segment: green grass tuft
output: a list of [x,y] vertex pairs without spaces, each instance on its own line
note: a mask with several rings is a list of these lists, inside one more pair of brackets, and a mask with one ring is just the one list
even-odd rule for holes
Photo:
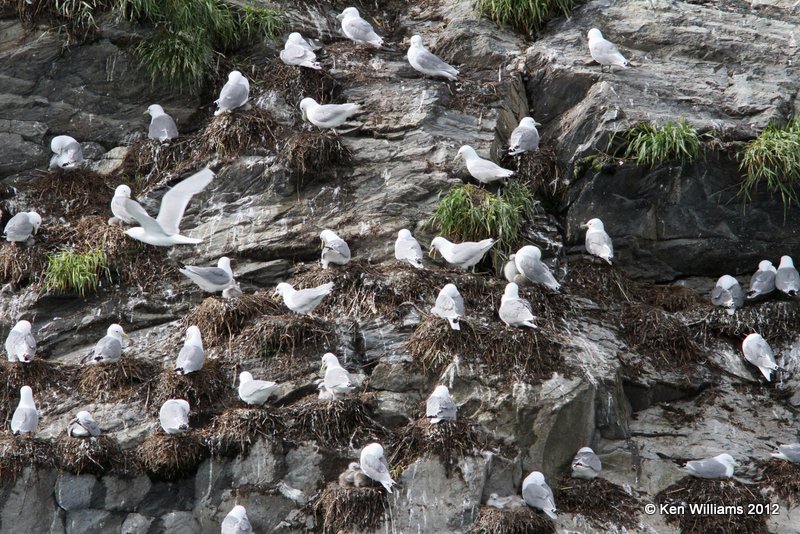
[[524,185],[512,181],[496,195],[471,184],[459,185],[450,190],[440,201],[430,221],[431,226],[444,236],[456,242],[469,241],[478,241],[491,237],[499,241],[492,249],[492,259],[494,268],[499,271],[507,257],[517,246],[524,223],[531,217],[535,203],[532,192]]
[[282,25],[279,17],[277,11],[267,8],[261,8],[249,6],[245,6],[239,14],[238,24],[241,37],[252,41],[273,39],[281,31]]
[[109,265],[106,253],[99,249],[94,249],[87,252],[81,253],[70,250],[63,250],[48,256],[48,265],[44,274],[44,281],[47,292],[65,292],[72,291],[83,297],[89,291],[96,292],[101,276],[110,277]]
[[479,13],[502,25],[508,24],[519,31],[529,34],[539,30],[551,19],[561,14],[568,16],[574,7],[581,3],[579,0],[478,0],[476,6]]
[[756,139],[747,144],[741,156],[740,170],[745,171],[745,176],[740,186],[740,194],[748,202],[752,193],[762,181],[766,182],[766,187],[771,191],[779,194],[786,210],[792,202],[800,204],[796,187],[800,177],[800,116],[792,118],[785,127],[781,128],[774,124],[768,125]]
[[158,31],[148,38],[140,42],[136,48],[135,53],[139,60],[149,71],[153,82],[159,79],[174,80],[180,85],[191,87],[199,87],[204,81],[213,64],[214,50],[206,38],[204,31],[192,32],[181,32]]
[[678,161],[682,163],[689,163],[698,157],[702,151],[701,139],[696,129],[689,124],[684,118],[677,123],[670,121],[659,128],[648,123],[640,123],[627,130],[623,135],[628,144],[624,154],[625,158],[633,158],[638,166],[654,167],[659,164],[671,161]]

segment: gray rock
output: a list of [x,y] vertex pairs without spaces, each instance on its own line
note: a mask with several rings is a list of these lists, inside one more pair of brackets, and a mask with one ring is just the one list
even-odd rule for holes
[[139,476],[132,478],[122,478],[114,476],[105,476],[101,480],[105,494],[105,502],[104,509],[112,511],[122,511],[131,512],[135,511],[150,491],[152,487],[150,480],[147,476]]
[[120,534],[148,534],[150,527],[154,520],[152,517],[147,517],[137,513],[130,513],[125,518],[120,528]]
[[171,534],[195,534],[201,530],[197,520],[191,512],[171,512],[164,515],[160,518],[160,522],[163,532],[168,532]]
[[89,508],[91,504],[93,491],[97,483],[96,477],[92,475],[73,475],[68,473],[64,473],[58,477],[55,489],[56,501],[61,508],[68,511],[74,511]]
[[118,532],[123,522],[124,514],[115,514],[104,510],[88,509],[68,511],[66,518],[66,534],[104,534],[110,532]]

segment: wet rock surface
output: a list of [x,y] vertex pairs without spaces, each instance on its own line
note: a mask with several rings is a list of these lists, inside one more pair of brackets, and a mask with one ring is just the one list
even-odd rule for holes
[[[542,471],[555,491],[578,447],[592,446],[604,462],[602,477],[643,504],[683,477],[680,462],[730,451],[742,465],[738,482],[760,488],[756,459],[764,460],[776,444],[797,442],[797,302],[750,303],[733,317],[711,307],[705,293],[719,275],[752,272],[759,259],[798,252],[796,206],[784,213],[778,200],[761,191],[743,214],[737,197],[738,165],[728,152],[715,152],[695,164],[643,170],[628,164],[576,177],[550,214],[541,212],[526,229],[526,240],[557,257],[561,296],[535,287],[522,288],[539,318],[537,332],[513,330],[495,314],[505,282],[488,273],[462,275],[427,257],[425,272],[395,263],[393,245],[397,230],[408,227],[426,248],[433,235],[427,223],[441,193],[468,176],[452,159],[461,143],[499,160],[509,132],[527,112],[540,121],[543,144],[554,148],[563,166],[563,182],[579,159],[605,146],[610,134],[641,120],[688,119],[702,129],[717,129],[733,140],[746,139],[794,110],[797,81],[792,34],[799,14],[789,3],[596,1],[580,6],[569,19],[554,20],[534,43],[478,17],[466,1],[358,5],[389,43],[378,52],[343,42],[334,18],[341,2],[283,6],[295,17],[293,29],[325,40],[321,61],[331,79],[304,72],[290,74],[341,102],[361,102],[358,128],[337,139],[350,155],[303,174],[287,160],[285,139],[274,137],[240,147],[241,153],[201,152],[217,125],[206,102],[148,83],[128,51],[137,31],[102,19],[98,40],[64,49],[56,32],[27,34],[11,14],[0,21],[0,174],[9,190],[3,197],[3,217],[51,198],[36,192],[48,177],[49,139],[64,132],[80,140],[106,178],[93,177],[87,193],[68,188],[42,208],[44,233],[32,247],[77,246],[58,232],[88,215],[105,218],[115,181],[134,184],[134,194],[151,213],[178,176],[210,163],[219,174],[209,190],[192,200],[181,227],[201,245],[141,251],[150,263],[129,263],[149,276],[103,280],[97,296],[45,295],[38,272],[25,281],[4,278],[0,301],[5,335],[18,318],[31,319],[45,369],[1,367],[8,420],[23,382],[33,386],[41,416],[37,438],[58,442],[77,410],[88,409],[119,448],[104,474],[76,474],[62,457],[48,462],[5,441],[0,446],[0,530],[31,532],[213,533],[234,504],[243,504],[256,532],[302,532],[323,527],[313,505],[366,444],[377,439],[401,465],[394,494],[368,496],[373,532],[466,532],[487,513],[481,507],[491,493],[518,495],[522,479],[532,470]],[[208,366],[195,382],[169,381],[169,387],[206,399],[192,408],[191,435],[163,442],[155,402],[182,343],[189,316],[202,323]],[[459,406],[459,418],[474,424],[481,438],[464,434],[468,452],[452,462],[432,453],[390,450],[389,444],[402,444],[424,416],[424,401],[438,382],[446,384]],[[114,321],[132,335],[122,358],[143,362],[94,395],[79,361]],[[285,138],[314,133],[299,121],[299,92],[279,93],[266,76],[252,86],[254,108],[239,117],[270,116]],[[180,264],[213,265],[221,254],[232,257],[236,276],[248,297],[225,303],[203,294],[176,271]],[[338,289],[312,319],[291,315],[268,298],[277,282],[289,280],[308,286],[335,278]],[[679,532],[664,516],[639,513],[621,526],[578,513],[564,512],[555,526],[559,532]],[[416,33],[464,74],[457,84],[421,78],[405,63],[405,39]],[[329,406],[316,400],[320,355],[333,350],[361,387],[356,396]],[[636,68],[608,74],[588,62],[584,33],[596,25],[628,54]],[[614,268],[581,259],[582,235],[577,225],[594,216],[602,217],[618,251]],[[164,106],[190,140],[158,149],[140,141],[148,121],[140,114],[154,101]],[[450,281],[463,288],[468,315],[459,337],[428,313],[440,288]],[[769,385],[740,356],[741,338],[759,329],[774,347],[781,370]],[[349,243],[355,261],[331,273],[316,267],[320,229],[332,228]],[[239,371],[282,384],[265,408],[245,410],[235,395]],[[762,522],[770,532],[799,532],[797,514],[782,497],[765,493],[782,511]],[[146,464],[164,469],[147,475],[141,451],[161,451]],[[651,285],[689,277],[692,289]],[[104,242],[137,247],[119,231]],[[148,165],[131,165],[128,157],[153,155]],[[252,56],[272,58],[275,51],[258,49]],[[193,453],[187,473],[178,461]],[[212,321],[225,324],[211,335]]]

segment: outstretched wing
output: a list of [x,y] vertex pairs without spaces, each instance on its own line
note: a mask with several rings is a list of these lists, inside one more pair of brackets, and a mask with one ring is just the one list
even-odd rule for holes
[[[184,213],[186,207],[192,196],[204,190],[215,176],[215,175],[210,169],[206,168],[198,172],[186,179],[180,182],[167,192],[162,199],[160,210],[156,220],[163,230],[165,232],[170,235],[179,233],[179,225]],[[131,213],[138,221],[138,217]],[[126,209],[128,205],[126,202]]]

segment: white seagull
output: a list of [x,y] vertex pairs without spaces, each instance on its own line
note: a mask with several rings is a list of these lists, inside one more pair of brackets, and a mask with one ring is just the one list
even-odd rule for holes
[[400,229],[394,248],[395,252],[395,258],[399,261],[406,261],[414,267],[418,269],[423,269],[422,258],[422,250],[419,243],[407,229]]
[[388,463],[384,455],[383,447],[378,443],[372,443],[365,446],[362,450],[360,456],[360,467],[364,474],[383,485],[388,493],[392,493],[392,485],[397,484],[391,477]]
[[111,211],[115,218],[124,223],[128,224],[132,224],[136,222],[136,219],[126,210],[125,203],[131,199],[131,190],[129,186],[122,184],[116,187],[116,189],[111,201]]
[[227,81],[221,90],[219,98],[213,102],[219,107],[214,114],[216,116],[243,106],[246,104],[249,98],[249,81],[237,69],[229,73]]
[[276,287],[275,294],[280,295],[286,305],[290,310],[300,314],[310,314],[333,289],[334,285],[332,281],[317,287],[305,289],[295,290],[289,283],[281,283]]
[[345,123],[349,117],[357,113],[360,109],[360,105],[351,103],[339,104],[326,104],[322,105],[318,103],[313,98],[307,97],[302,99],[299,106],[304,120],[307,120],[319,128],[327,128],[331,129],[336,133],[335,128]]
[[776,272],[775,285],[778,290],[792,297],[797,296],[800,291],[800,275],[794,265],[791,256],[786,255],[781,257],[780,263]]
[[351,260],[351,253],[348,244],[333,231],[326,229],[320,233],[320,238],[322,242],[321,263],[323,268],[327,270],[328,264],[345,265]]
[[464,303],[463,298],[454,284],[446,284],[440,291],[437,297],[434,307],[429,311],[434,315],[447,320],[453,330],[460,330],[459,320],[465,315]]
[[5,344],[8,362],[14,362],[19,361],[25,363],[31,362],[35,354],[37,345],[36,341],[31,332],[32,326],[30,322],[26,320],[20,320],[12,329],[8,335]]
[[457,407],[454,400],[450,394],[448,388],[443,385],[438,385],[427,400],[426,405],[426,416],[432,424],[436,424],[442,421],[451,421],[456,419],[457,411]]
[[464,145],[459,149],[455,159],[463,157],[469,174],[478,181],[484,184],[488,184],[500,180],[507,178],[515,174],[515,172],[501,167],[492,161],[480,157],[472,147],[468,145]]
[[96,364],[103,363],[114,363],[120,360],[122,353],[122,349],[123,337],[128,337],[120,325],[115,323],[108,327],[106,335],[97,342],[92,352],[83,358],[80,363]]
[[769,383],[771,376],[772,372],[778,370],[772,349],[762,336],[756,333],[752,333],[745,338],[742,344],[742,348],[745,359],[759,369]]
[[531,151],[537,151],[539,147],[540,136],[536,127],[537,124],[532,117],[523,117],[516,128],[512,132],[509,138],[509,155],[516,155]]
[[64,135],[54,137],[51,141],[51,150],[54,154],[50,160],[49,171],[58,168],[69,170],[80,167],[84,162],[81,145],[72,137]]
[[516,283],[511,282],[506,285],[499,310],[499,316],[504,323],[512,327],[522,327],[524,326],[536,329],[537,327],[532,321],[536,318],[533,314],[530,302],[525,299],[519,297],[518,293],[519,289]]
[[546,264],[541,261],[541,251],[537,246],[527,245],[518,250],[514,257],[514,263],[516,270],[528,280],[541,284],[554,291],[560,291],[560,286]]
[[189,431],[189,421],[188,417],[190,410],[189,404],[186,400],[180,399],[169,399],[161,406],[159,414],[160,424],[163,430],[168,434],[180,434]]
[[577,453],[572,462],[571,467],[571,477],[590,480],[596,478],[602,470],[602,465],[599,458],[590,447],[582,447]]
[[202,369],[205,359],[201,333],[197,326],[192,325],[188,327],[184,344],[180,351],[175,364],[175,371],[179,374],[185,375]]
[[746,295],[746,299],[753,299],[770,294],[776,289],[775,282],[777,270],[769,260],[763,260],[758,264],[758,269],[751,277],[749,284],[749,288]]
[[738,465],[734,458],[730,454],[724,453],[711,458],[691,461],[687,462],[683,467],[693,476],[699,478],[714,479],[729,478],[733,476],[734,470]]
[[471,242],[453,243],[441,236],[436,236],[431,243],[431,248],[439,251],[442,256],[449,264],[460,267],[462,270],[466,270],[470,267],[474,267],[495,243],[494,238],[488,238],[478,242]]
[[553,493],[550,487],[548,486],[542,473],[537,471],[532,471],[524,480],[522,484],[522,496],[528,506],[541,510],[552,519],[557,519],[556,510]]
[[210,293],[220,292],[232,286],[234,282],[230,259],[224,256],[218,260],[217,267],[202,267],[186,265],[179,269],[180,272],[189,278],[203,290]]
[[354,7],[348,7],[339,15],[335,18],[341,20],[341,24],[342,30],[346,37],[358,44],[367,44],[380,48],[383,43],[382,38],[376,34],[371,24],[360,17],[358,10]]
[[88,411],[79,411],[75,418],[70,421],[68,425],[68,435],[72,437],[83,438],[87,437],[91,438],[99,436],[101,434],[101,430],[99,426],[92,416]]
[[245,507],[237,504],[227,515],[224,519],[221,525],[221,534],[253,534],[252,528],[247,516]]
[[419,35],[413,35],[410,40],[410,46],[407,53],[407,58],[411,66],[417,71],[427,76],[440,77],[455,81],[459,73],[459,71],[428,50],[424,45],[422,39]]
[[18,213],[11,218],[6,225],[4,230],[4,234],[8,242],[22,242],[26,241],[33,235],[37,233],[41,225],[42,219],[38,213],[32,211]]
[[263,380],[255,380],[250,372],[245,371],[239,374],[239,382],[238,393],[241,400],[247,404],[252,405],[263,405],[277,388],[277,383]]
[[284,64],[292,66],[300,66],[317,70],[321,69],[320,65],[316,60],[316,55],[312,46],[297,32],[293,32],[288,37],[283,50],[280,53],[280,59]]
[[165,112],[161,106],[157,104],[151,104],[146,111],[151,117],[151,121],[149,126],[148,135],[150,139],[159,140],[162,144],[178,137],[178,132],[176,124],[173,118]]
[[724,275],[719,278],[711,295],[711,301],[713,305],[724,307],[728,315],[733,315],[736,309],[743,306],[744,302],[744,293],[738,281],[733,277],[729,275]]
[[601,72],[608,65],[610,70],[615,65],[624,69],[628,68],[628,60],[622,55],[614,44],[604,39],[600,30],[596,28],[591,28],[588,33],[588,44],[591,56],[595,61],[601,65]]
[[594,218],[581,225],[581,228],[587,229],[585,237],[585,248],[590,254],[601,258],[612,265],[613,253],[613,245],[610,236],[605,232],[603,223],[599,218]]
[[136,201],[129,199],[124,200],[123,205],[126,212],[138,222],[141,226],[128,229],[125,233],[132,238],[154,246],[170,246],[178,244],[194,244],[201,243],[200,239],[186,237],[180,234],[179,226],[187,205],[194,195],[204,190],[215,176],[211,170],[206,168],[181,181],[163,195],[158,216],[154,219],[150,217],[141,205]]
[[319,383],[320,389],[324,388],[327,392],[331,393],[334,399],[340,396],[352,392],[355,388],[350,375],[340,364],[337,357],[331,353],[327,353],[322,356],[322,362],[321,371],[324,372],[324,379]]
[[20,390],[20,399],[18,405],[13,414],[12,419],[10,424],[13,435],[21,435],[34,432],[38,424],[39,416],[33,398],[32,389],[28,386],[22,386]]

